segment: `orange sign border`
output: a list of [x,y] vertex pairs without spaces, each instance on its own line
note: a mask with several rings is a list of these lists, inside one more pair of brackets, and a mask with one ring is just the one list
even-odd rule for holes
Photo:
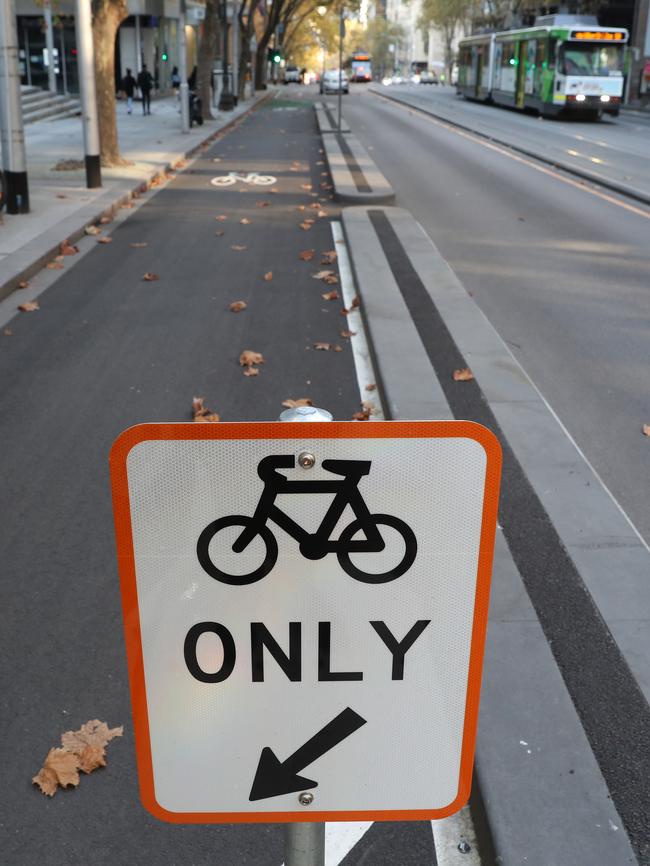
[[[491,575],[498,511],[498,501],[501,470],[501,447],[495,435],[481,424],[465,421],[413,421],[349,422],[311,422],[155,423],[138,425],[126,430],[115,441],[109,454],[119,570],[141,802],[148,811],[162,821],[181,824],[322,822],[329,821],[395,821],[440,819],[453,814],[465,805],[470,795],[488,614]],[[377,438],[469,438],[484,447],[487,459],[476,591],[458,791],[453,801],[441,809],[348,811],[244,812],[171,812],[158,804],[155,795],[143,662],[127,473],[127,456],[134,446],[145,441],[257,439],[272,439]]]

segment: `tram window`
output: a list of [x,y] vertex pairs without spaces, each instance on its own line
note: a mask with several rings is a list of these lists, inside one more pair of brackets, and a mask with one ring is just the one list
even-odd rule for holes
[[556,62],[557,48],[557,40],[553,39],[549,39],[548,44],[548,69],[555,69]]
[[541,38],[537,43],[535,59],[535,64],[537,69],[539,70],[543,69],[547,59],[547,42]]
[[501,59],[501,66],[506,67],[516,64],[515,57],[515,47],[516,47],[514,43],[505,43],[503,46],[503,51]]
[[623,55],[622,46],[616,45],[606,45],[594,43],[581,43],[573,42],[564,44],[561,55],[562,69],[564,75],[600,76],[621,75],[623,68]]

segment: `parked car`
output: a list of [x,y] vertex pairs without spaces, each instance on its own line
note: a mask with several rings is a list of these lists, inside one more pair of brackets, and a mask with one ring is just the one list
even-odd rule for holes
[[337,93],[341,90],[345,94],[349,94],[349,81],[345,72],[341,70],[327,70],[321,78],[320,89],[320,94]]
[[420,71],[420,84],[438,84],[438,80],[436,74],[431,70],[427,70]]
[[301,78],[300,75],[300,71],[298,67],[293,65],[291,66],[286,66],[284,73],[284,84],[295,83],[300,83]]

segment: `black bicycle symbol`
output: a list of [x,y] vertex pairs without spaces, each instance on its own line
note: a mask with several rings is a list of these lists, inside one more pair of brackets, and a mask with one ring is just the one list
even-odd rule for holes
[[[291,455],[263,457],[256,471],[265,485],[252,517],[237,515],[222,517],[212,522],[201,532],[197,544],[197,555],[202,568],[214,579],[230,585],[248,585],[264,578],[273,569],[278,557],[278,543],[267,523],[270,519],[299,542],[300,553],[307,559],[316,560],[323,558],[330,552],[336,553],[340,565],[349,576],[364,583],[375,584],[385,583],[399,578],[412,566],[417,553],[417,542],[414,533],[404,521],[387,514],[371,514],[358,487],[360,479],[370,471],[371,461],[325,459],[322,464],[324,470],[344,477],[336,480],[292,481],[276,470],[295,468],[295,457]],[[258,535],[263,542],[266,550],[264,562],[249,574],[235,575],[223,570],[210,559],[209,545],[220,530],[240,525],[244,529],[232,545],[232,552],[241,554]],[[275,504],[276,496],[286,494],[312,494],[335,493],[334,498],[315,533],[307,532]],[[367,573],[351,562],[350,554],[384,551],[386,544],[379,530],[380,526],[390,527],[400,533],[405,545],[405,552],[399,564],[382,573]],[[357,517],[342,530],[337,540],[330,537],[347,505]],[[361,530],[366,538],[353,537]]]

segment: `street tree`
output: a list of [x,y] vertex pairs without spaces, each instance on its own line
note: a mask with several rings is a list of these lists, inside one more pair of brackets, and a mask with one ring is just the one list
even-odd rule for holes
[[[432,26],[440,31],[443,39],[445,54],[445,66],[449,74],[454,57],[453,43],[460,30],[467,25],[475,9],[475,0],[423,0],[421,14],[418,22],[421,29],[427,32]],[[504,2],[504,0],[494,0],[494,2]]]
[[196,82],[197,92],[202,104],[202,116],[204,120],[214,119],[211,110],[211,96],[212,74],[214,59],[217,53],[218,38],[221,30],[219,14],[220,10],[219,0],[205,0],[205,17],[199,47],[197,62],[197,73]]
[[117,130],[115,93],[115,44],[118,28],[128,15],[126,0],[92,0],[93,37],[95,60],[97,103],[100,140],[100,151],[101,163],[105,168],[125,163],[120,155]]

